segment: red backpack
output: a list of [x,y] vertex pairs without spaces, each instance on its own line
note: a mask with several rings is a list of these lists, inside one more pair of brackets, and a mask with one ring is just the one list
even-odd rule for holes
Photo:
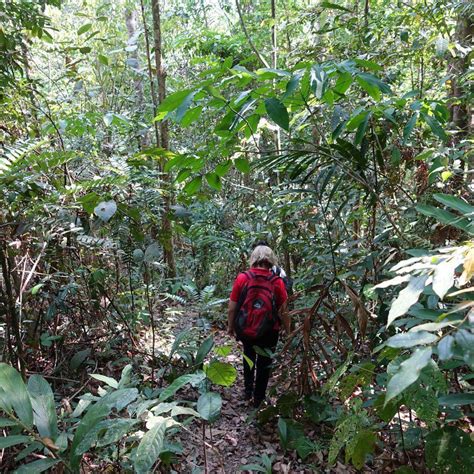
[[260,339],[270,334],[273,330],[278,329],[279,322],[278,311],[275,298],[275,283],[280,277],[273,274],[267,276],[253,273],[251,270],[244,273],[248,280],[242,290],[237,306],[234,324],[235,331],[238,338],[255,339]]

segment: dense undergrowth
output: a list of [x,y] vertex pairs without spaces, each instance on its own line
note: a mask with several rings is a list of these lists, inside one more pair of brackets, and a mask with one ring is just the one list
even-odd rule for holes
[[[471,89],[472,6],[466,1],[396,2],[279,2],[144,2],[95,0],[84,2],[0,1],[0,98],[2,105],[0,135],[0,471],[5,472],[251,472],[473,472],[473,426],[474,308],[472,282],[474,274]],[[294,284],[290,297],[291,335],[279,338],[268,404],[256,413],[240,401],[240,347],[225,335],[225,306],[234,276],[246,267],[250,247],[259,239],[268,239]]]

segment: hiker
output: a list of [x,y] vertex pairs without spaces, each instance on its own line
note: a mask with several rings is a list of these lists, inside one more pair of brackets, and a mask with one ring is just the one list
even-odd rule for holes
[[[293,280],[287,276],[285,270],[281,267],[275,264],[271,269],[272,273],[282,278],[286,289],[288,294],[292,294]],[[266,240],[261,240],[259,241],[258,241],[254,244],[253,248],[254,250],[257,246],[261,246],[261,245],[269,247],[269,245]]]
[[287,292],[282,278],[272,273],[271,268],[277,265],[277,258],[271,249],[265,245],[257,245],[250,256],[250,270],[239,274],[234,283],[230,297],[228,312],[228,334],[243,342],[244,354],[254,364],[251,368],[244,356],[244,373],[245,399],[249,400],[253,397],[254,406],[258,408],[264,399],[270,375],[272,362],[271,358],[255,351],[255,347],[274,352],[278,339],[281,324],[289,335],[290,330],[290,322],[286,306]]

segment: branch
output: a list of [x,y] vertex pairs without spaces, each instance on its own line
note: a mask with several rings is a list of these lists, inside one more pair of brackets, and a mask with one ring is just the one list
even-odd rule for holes
[[235,0],[240,22],[242,27],[242,29],[248,41],[250,46],[256,55],[257,58],[264,67],[268,68],[270,67],[266,60],[263,58],[253,43],[250,37],[244,22],[239,2],[239,0]]

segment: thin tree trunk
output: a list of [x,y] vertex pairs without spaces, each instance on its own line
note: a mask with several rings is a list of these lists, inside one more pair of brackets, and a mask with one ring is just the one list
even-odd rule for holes
[[[168,174],[163,174],[163,178],[167,189],[164,198],[164,202],[162,220],[162,237],[164,252],[165,263],[167,264],[167,276],[173,279],[176,275],[176,269],[173,244],[173,235],[170,217],[172,200],[170,180]],[[162,103],[166,97],[166,72],[162,60],[162,45],[161,22],[161,16],[159,0],[152,0],[153,28],[154,36],[156,74],[158,82],[158,104]],[[169,129],[167,120],[160,121],[160,147],[166,150],[169,150]]]

